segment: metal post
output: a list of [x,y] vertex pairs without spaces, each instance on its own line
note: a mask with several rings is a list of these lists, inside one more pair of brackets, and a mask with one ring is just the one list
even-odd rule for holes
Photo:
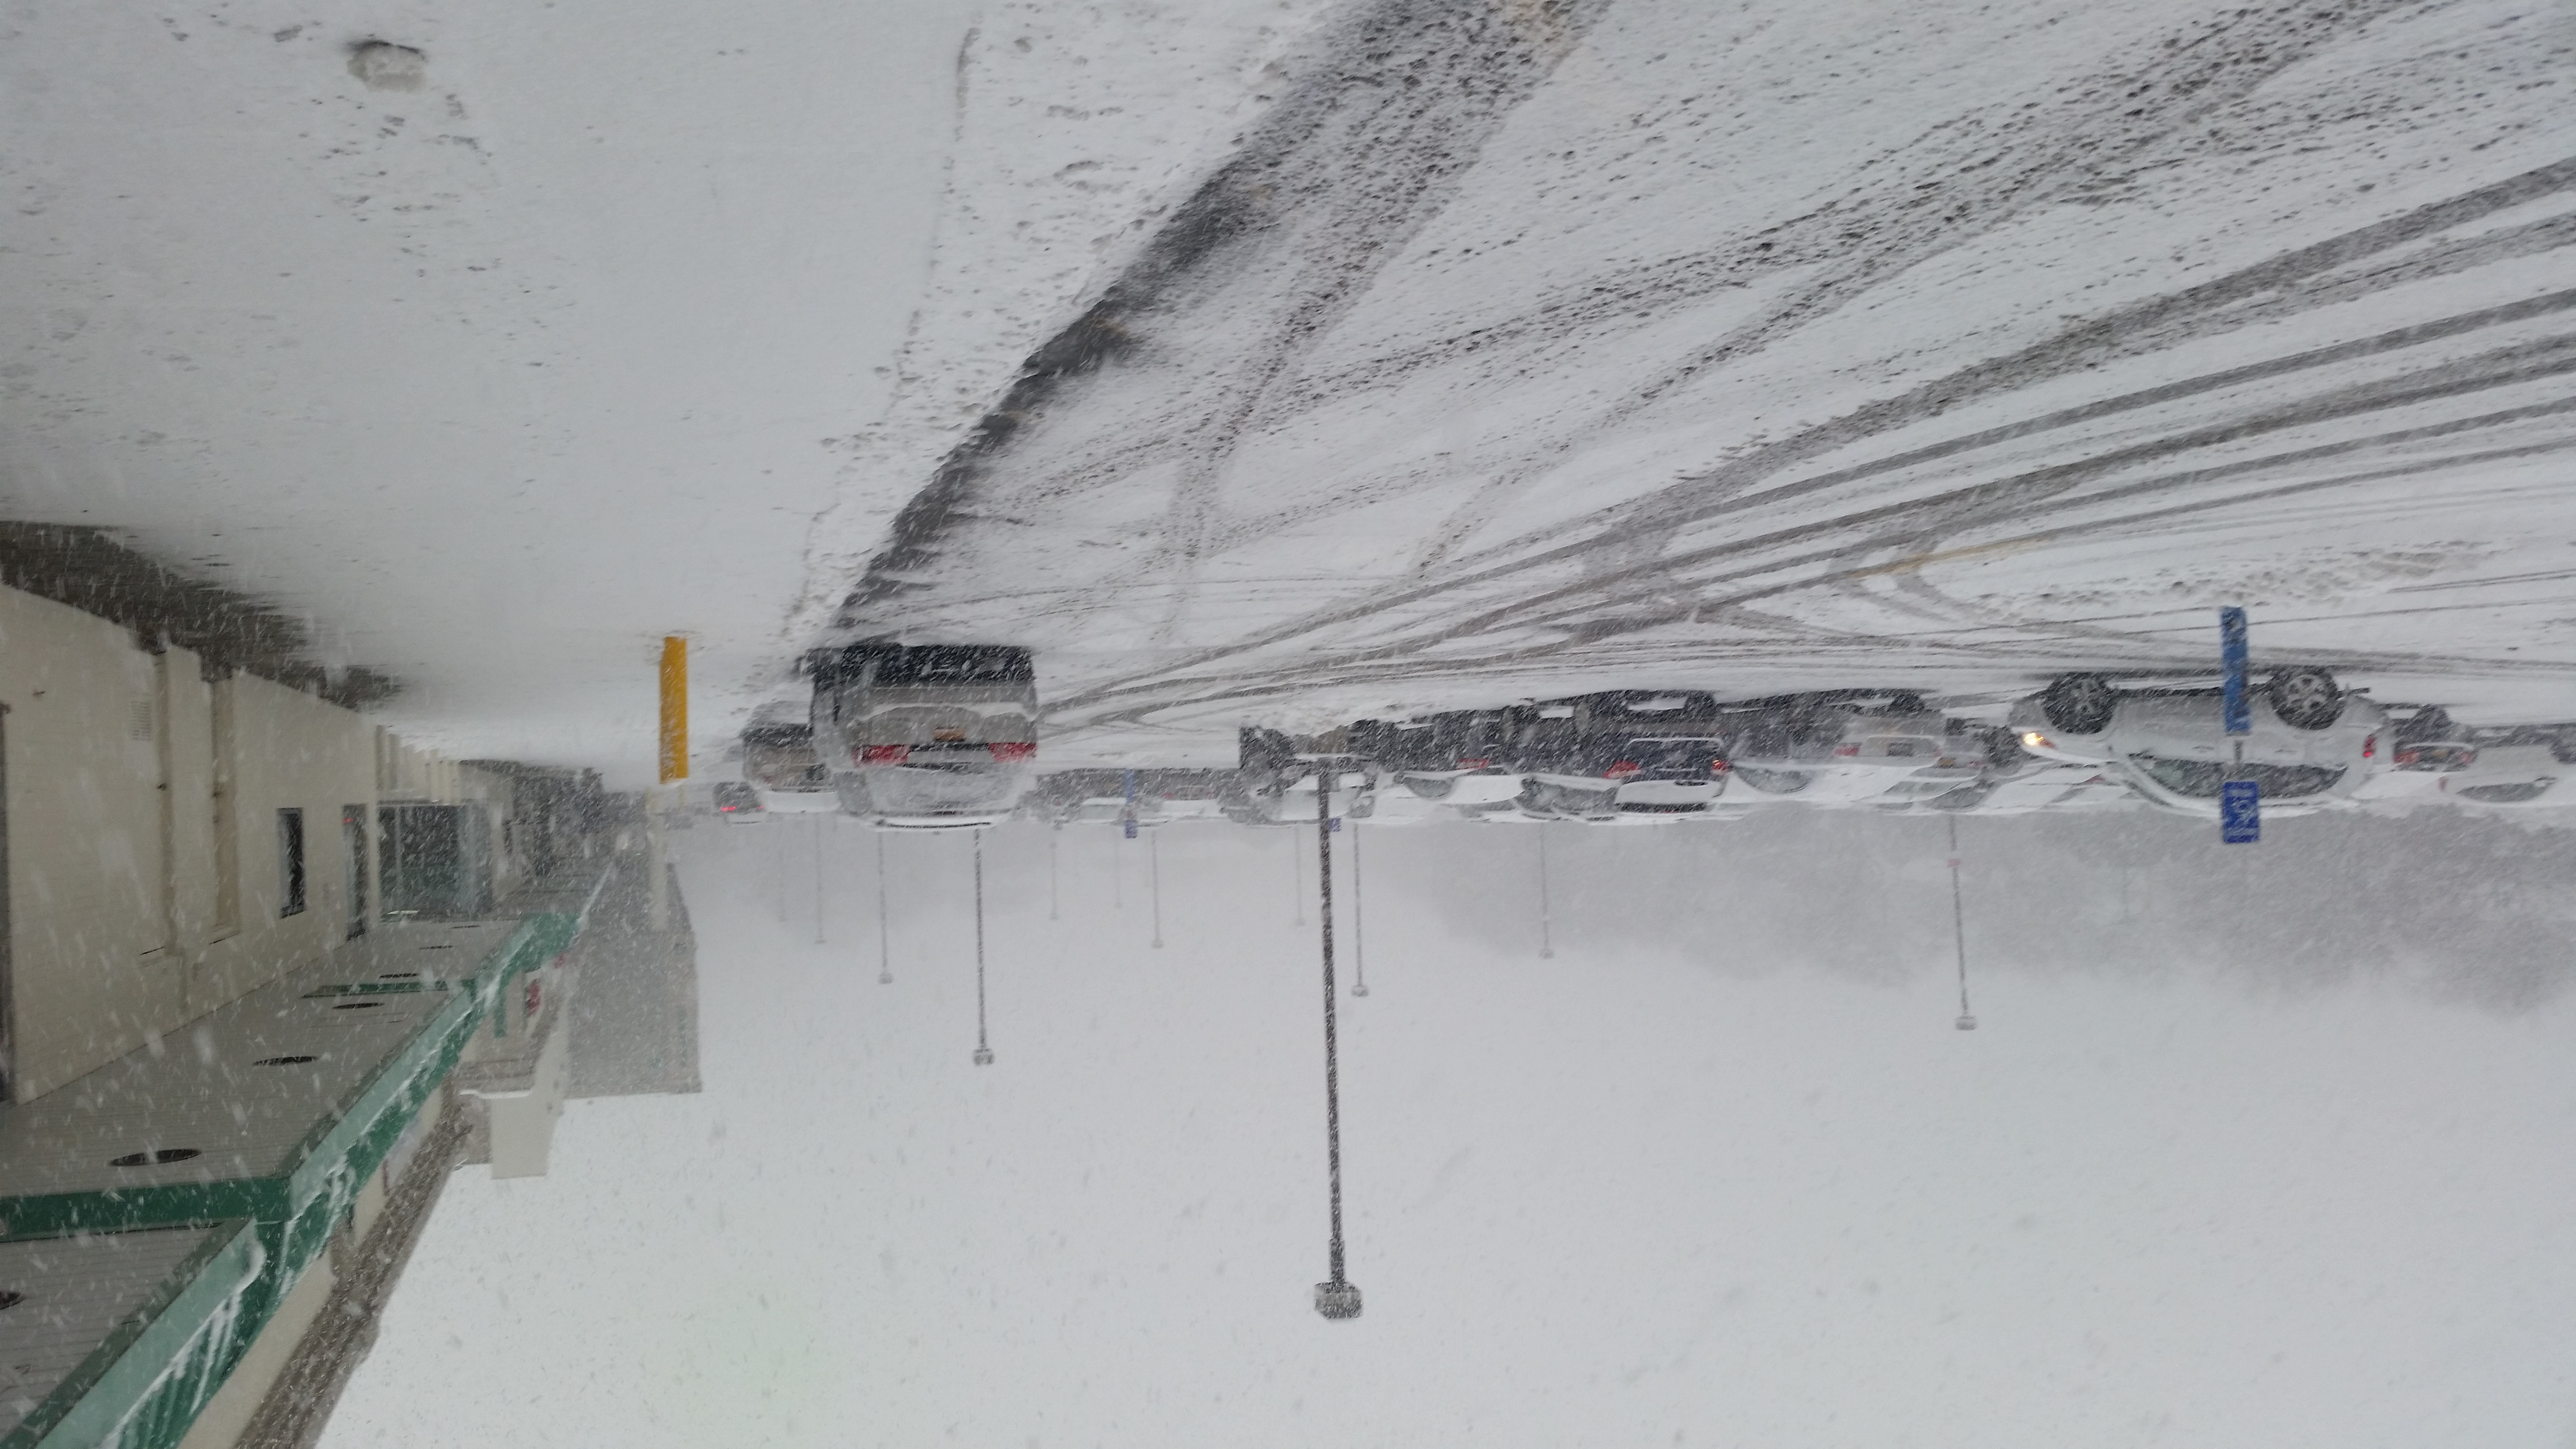
[[1062,825],[1059,821],[1051,828],[1049,846],[1050,921],[1056,921],[1059,917],[1058,858]]
[[812,829],[815,901],[815,944],[820,945],[826,944],[824,905],[824,875],[822,849],[823,817],[819,814],[812,817],[814,823]]
[[1549,827],[1543,820],[1536,828],[1539,839],[1538,850],[1538,861],[1541,943],[1541,958],[1553,959],[1548,848]]
[[982,848],[983,830],[977,827],[973,837],[975,915],[975,946],[978,1016],[978,1045],[973,1056],[974,1065],[991,1065],[995,1057],[988,1044],[986,1028],[985,944],[983,900],[983,865]]
[[1303,908],[1302,858],[1297,850],[1292,847],[1292,900],[1296,925],[1302,927],[1305,923]]
[[1955,1023],[1957,1029],[1963,1031],[1974,1030],[1977,1024],[1970,1008],[1964,942],[1964,928],[1960,876],[1961,861],[1957,837],[1957,820],[1954,814],[1948,819],[1949,853],[1948,862],[1951,878],[1954,913],[1954,942],[1956,953],[1960,1002],[1960,1013]]
[[892,980],[888,939],[887,901],[884,836],[883,829],[874,831],[876,863],[877,913],[880,931],[880,984],[890,984]]
[[1320,769],[1318,775],[1318,812],[1319,908],[1321,924],[1330,1214],[1329,1280],[1315,1286],[1315,1307],[1327,1319],[1350,1319],[1361,1315],[1361,1291],[1346,1279],[1343,1225],[1338,1100],[1337,1033],[1331,896],[1330,813],[1331,790]]
[[1159,884],[1159,847],[1160,833],[1159,829],[1148,839],[1152,873],[1152,893],[1154,932],[1152,946],[1158,949],[1163,947]]
[[[648,852],[647,868],[650,874],[649,916],[652,929],[658,933],[669,929],[668,791],[657,790],[647,793],[646,829]],[[404,845],[403,834],[398,828],[396,837],[399,866]]]
[[1352,932],[1355,974],[1354,998],[1366,998],[1369,994],[1365,980],[1363,891],[1362,886],[1360,841],[1361,831],[1357,815],[1352,818],[1351,841],[1352,879],[1350,884],[1353,898],[1354,920]]

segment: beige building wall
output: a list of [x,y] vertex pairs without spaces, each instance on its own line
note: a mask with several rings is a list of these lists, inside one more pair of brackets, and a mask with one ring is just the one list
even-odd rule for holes
[[137,648],[127,631],[64,606],[0,588],[0,705],[6,708],[8,866],[13,1094],[22,1101],[119,1054],[186,1019],[184,958],[169,948],[163,886],[161,723],[155,657]]
[[[362,872],[370,915],[379,908],[373,811],[382,778],[422,790],[409,798],[455,799],[456,765],[405,745],[352,712],[265,679],[237,674],[213,680],[189,650],[147,650],[128,630],[36,596],[0,587],[0,732],[5,732],[8,919],[7,982],[14,1100],[37,1097],[324,953],[352,932],[355,872]],[[288,911],[278,813],[286,807],[301,810],[306,877],[303,910]],[[363,850],[353,853],[342,821],[354,806]]]

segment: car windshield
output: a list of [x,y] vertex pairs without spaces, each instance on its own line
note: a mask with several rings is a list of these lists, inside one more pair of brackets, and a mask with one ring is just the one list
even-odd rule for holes
[[1027,786],[1027,771],[1009,766],[959,764],[885,766],[865,771],[859,778],[869,808],[884,814],[917,814],[1009,808]]
[[[2326,792],[2342,779],[2346,771],[2339,767],[2251,764],[2233,768],[2233,777],[2257,782],[2265,799],[2292,799]],[[2156,781],[2176,794],[2196,798],[2217,798],[2223,784],[2231,775],[2231,767],[2220,762],[2179,760],[2138,755],[2135,762]]]
[[1722,759],[1720,742],[1712,738],[1647,738],[1630,740],[1621,748],[1620,759],[1637,765],[1643,774],[1668,778],[1702,778]]

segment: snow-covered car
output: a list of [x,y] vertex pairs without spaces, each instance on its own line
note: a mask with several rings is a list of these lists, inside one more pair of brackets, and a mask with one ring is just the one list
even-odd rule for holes
[[2478,745],[2474,758],[2460,767],[2435,776],[2440,797],[2456,803],[2484,807],[2576,804],[2576,791],[2566,796],[2554,795],[2554,787],[2570,772],[2576,751],[2553,739],[2507,736]]
[[1603,809],[1625,814],[1694,814],[1704,812],[1725,792],[1729,756],[1713,699],[1701,693],[1625,691],[1579,697],[1524,709],[1517,766],[1530,783],[1521,796],[1523,809],[1537,808],[1550,816],[1593,817],[1595,798],[1607,797]]
[[1931,709],[1915,694],[1821,695],[1758,702],[1729,710],[1734,729],[1730,773],[1748,792],[1817,805],[1872,803],[1912,804],[1977,783],[1995,766],[1989,735]]
[[817,756],[811,724],[802,721],[756,721],[745,728],[741,737],[743,748],[742,769],[745,780],[756,787],[775,794],[809,794],[828,798],[832,792],[831,769]]
[[764,816],[764,806],[755,787],[746,782],[722,781],[715,784],[712,790],[713,807],[720,818],[732,823],[758,823]]
[[1390,801],[1399,798],[1428,802],[1456,814],[1477,814],[1508,805],[1520,794],[1524,778],[1519,772],[1492,765],[1472,770],[1454,772],[1397,774],[1377,791],[1382,812]]
[[1586,745],[1573,758],[1539,762],[1528,778],[1566,797],[1606,790],[1610,809],[1627,813],[1693,813],[1705,811],[1725,792],[1729,768],[1725,740],[1707,733],[1608,739]]
[[2576,804],[2576,795],[2555,796],[2554,787],[2576,761],[2575,734],[2564,727],[2464,728],[2439,707],[2425,707],[2392,723],[2389,768],[2373,777],[2361,794],[2373,803],[2433,803],[2516,807],[2543,804]]
[[[1284,773],[1252,782],[1224,802],[1223,814],[1238,823],[1259,826],[1313,826],[1317,816],[1317,793],[1322,775],[1310,768],[1305,774]],[[1334,781],[1333,805],[1343,814],[1367,819],[1374,811],[1376,779],[1365,768],[1328,771]]]
[[841,810],[889,825],[992,822],[1008,817],[1031,784],[1037,753],[1037,699],[1030,651],[1012,646],[901,645],[872,641],[812,652],[806,661],[814,686],[811,723],[815,754],[830,769]]
[[2121,689],[2099,674],[2067,674],[2013,705],[2008,719],[2024,750],[2048,759],[2104,767],[2154,806],[2215,819],[2223,781],[2233,778],[2256,781],[2266,813],[2297,814],[2352,801],[2385,764],[2379,744],[2390,723],[2387,710],[2361,694],[2343,690],[2329,671],[2308,665],[2276,669],[2262,688],[2249,691],[2250,733],[2240,737],[2226,734],[2222,693],[2214,688]]

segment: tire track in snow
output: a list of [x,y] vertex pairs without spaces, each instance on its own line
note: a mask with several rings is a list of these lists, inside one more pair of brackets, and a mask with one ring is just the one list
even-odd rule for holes
[[[1269,287],[1244,316],[1252,344],[1228,357],[1200,359],[1205,373],[1163,408],[1150,447],[1185,460],[1148,572],[1188,569],[1207,531],[1212,486],[1268,387],[1349,306],[1396,248],[1449,199],[1486,135],[1539,84],[1605,8],[1608,0],[1374,0],[1338,25],[1312,75],[1291,88],[1236,155],[1189,198],[1093,307],[1031,357],[999,406],[981,420],[903,511],[834,623],[854,629],[872,607],[905,594],[982,501],[989,472],[1051,408],[1077,404],[1072,383],[1167,340],[1213,303],[1243,304],[1238,281]],[[1050,495],[1116,483],[1127,469],[1051,481]]]
[[[2576,309],[2575,289],[2144,389],[1949,439],[1747,495],[1748,486],[1812,456],[1946,412],[1955,374],[1816,428],[1775,445],[1780,457],[1746,459],[1722,471],[1735,496],[1697,506],[1662,525],[1668,531],[1703,525],[2005,443],[2256,382],[2281,378]],[[1377,615],[1586,560],[1625,541],[1617,535],[1587,537],[1441,579],[1374,591],[1262,631],[1232,645],[1197,652],[1153,672],[1158,676],[1281,644]],[[2471,206],[2464,197],[2423,209],[2422,226],[2382,225],[2373,236],[2341,238],[2304,250],[2300,261],[2248,269],[2257,277],[2303,271],[2327,256],[2358,254],[2525,199],[2523,185],[2492,187]],[[2417,389],[2383,383],[2299,416],[2276,414],[2272,423],[2248,422],[2248,433],[2354,415],[2471,386],[2471,380],[2452,374]],[[1525,605],[1695,561],[1688,557],[1635,563],[1527,600]],[[2204,430],[2127,449],[2122,465],[2235,437],[2228,429]],[[2063,358],[2062,370],[2077,370],[2085,342],[2105,330],[2097,321],[2030,350]],[[2239,275],[2200,288],[2212,304],[2260,292]],[[2554,189],[2576,184],[2576,161],[2547,169],[2547,183]],[[2010,369],[2013,358],[1964,368],[1972,383],[1977,374]],[[2140,309],[2171,316],[2168,297]],[[1855,520],[1835,519],[1818,528],[1843,528]],[[1078,708],[1091,697],[1087,692],[1064,702]]]
[[[1431,598],[1573,563],[1629,576],[1653,563],[1622,560],[1641,538],[1660,544],[1682,528],[1738,512],[1748,489],[1815,458],[1934,419],[1950,409],[2238,326],[2238,313],[2304,283],[2527,203],[2576,189],[2574,157],[2283,253],[2224,276],[2076,324],[2015,353],[1982,361],[1858,408],[1647,496],[1540,535],[1525,535],[1460,558],[1450,571],[1359,594],[1174,665],[1179,668],[1241,650],[1258,650]],[[1757,494],[1756,501],[1777,501],[2006,442],[2267,379],[2276,379],[2576,308],[2572,289],[2160,385],[1861,463]],[[2546,224],[2524,238],[2561,246],[2576,238],[2576,228]],[[2493,241],[2454,255],[2493,255],[2505,248]],[[1113,587],[1133,578],[1115,571],[1099,582]],[[1552,541],[1584,527],[1596,530],[1571,542]]]

